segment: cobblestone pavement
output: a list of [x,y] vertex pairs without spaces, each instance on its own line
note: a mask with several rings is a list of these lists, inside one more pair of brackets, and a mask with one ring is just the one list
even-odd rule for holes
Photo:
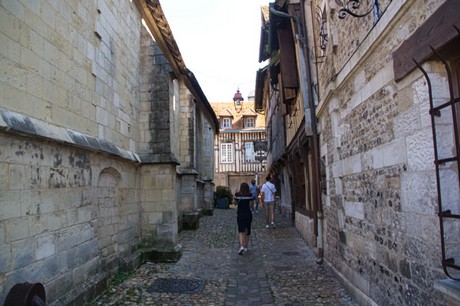
[[90,305],[230,305],[341,305],[352,306],[357,305],[350,297],[339,283],[334,274],[326,264],[317,264],[315,255],[288,220],[277,215],[276,229],[265,229],[262,211],[254,214],[253,228],[248,252],[238,256],[239,248],[236,223],[236,208],[215,209],[213,216],[203,216],[200,221],[200,228],[195,231],[182,231],[179,236],[179,242],[183,248],[183,255],[177,263],[165,264],[146,263],[133,273],[123,278],[121,282],[110,287],[107,292]]

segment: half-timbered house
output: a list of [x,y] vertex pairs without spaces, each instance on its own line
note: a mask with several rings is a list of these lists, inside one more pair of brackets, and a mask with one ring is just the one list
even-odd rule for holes
[[215,172],[214,181],[217,186],[228,186],[234,194],[239,188],[241,182],[249,182],[254,178],[258,184],[263,181],[264,176],[266,169],[266,142],[265,119],[264,115],[255,111],[253,101],[241,102],[242,105],[235,107],[235,102],[211,102],[211,105],[215,112],[219,122],[219,132],[216,138],[214,150],[215,154]]

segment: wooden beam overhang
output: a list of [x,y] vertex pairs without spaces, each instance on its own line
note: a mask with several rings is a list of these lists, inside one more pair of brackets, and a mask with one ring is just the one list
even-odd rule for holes
[[176,76],[183,75],[183,69],[186,67],[174,37],[158,0],[133,0],[141,15],[159,47],[170,64]]
[[268,6],[265,6],[261,7],[261,29],[259,47],[259,63],[260,63],[268,59],[270,56],[268,48],[269,38],[269,8]]
[[267,75],[268,66],[265,67],[260,69],[259,69],[256,74],[255,98],[255,108],[256,112],[261,113],[265,112],[265,107],[266,107],[264,99],[264,91],[269,89],[265,89],[265,82]]
[[415,61],[422,63],[434,55],[432,49],[440,50],[451,42],[457,40],[460,36],[460,12],[458,0],[447,0],[425,22],[422,26],[421,26],[406,40],[402,44],[393,54],[393,66],[395,74],[395,80],[399,81],[416,67]]

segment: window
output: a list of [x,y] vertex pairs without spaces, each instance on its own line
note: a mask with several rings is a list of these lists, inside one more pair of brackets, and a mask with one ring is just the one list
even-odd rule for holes
[[222,121],[222,128],[231,128],[231,122],[230,118],[223,118]]
[[254,146],[254,142],[245,142],[244,145],[244,161],[247,163],[255,162],[255,155]]
[[233,163],[233,143],[223,143],[220,145],[220,149],[221,163]]
[[245,128],[254,128],[255,126],[255,118],[251,117],[246,117],[245,120]]

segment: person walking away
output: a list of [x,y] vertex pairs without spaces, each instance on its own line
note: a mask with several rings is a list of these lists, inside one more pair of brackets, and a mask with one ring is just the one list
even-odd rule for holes
[[254,178],[253,180],[252,178],[251,183],[249,186],[250,191],[252,195],[253,199],[251,202],[251,211],[259,212],[258,211],[259,202],[258,199],[259,189]]
[[271,177],[269,174],[266,178],[266,183],[262,185],[262,187],[260,191],[263,202],[266,227],[267,228],[271,227],[270,226],[274,228],[275,226],[274,220],[275,218],[275,197],[276,189],[275,185],[271,182]]
[[252,199],[252,195],[249,189],[249,186],[246,182],[241,183],[239,191],[235,195],[235,199],[237,203],[237,221],[238,227],[240,248],[238,252],[240,256],[241,255],[247,251],[249,241],[249,237],[251,233],[252,215],[250,208],[250,203]]

